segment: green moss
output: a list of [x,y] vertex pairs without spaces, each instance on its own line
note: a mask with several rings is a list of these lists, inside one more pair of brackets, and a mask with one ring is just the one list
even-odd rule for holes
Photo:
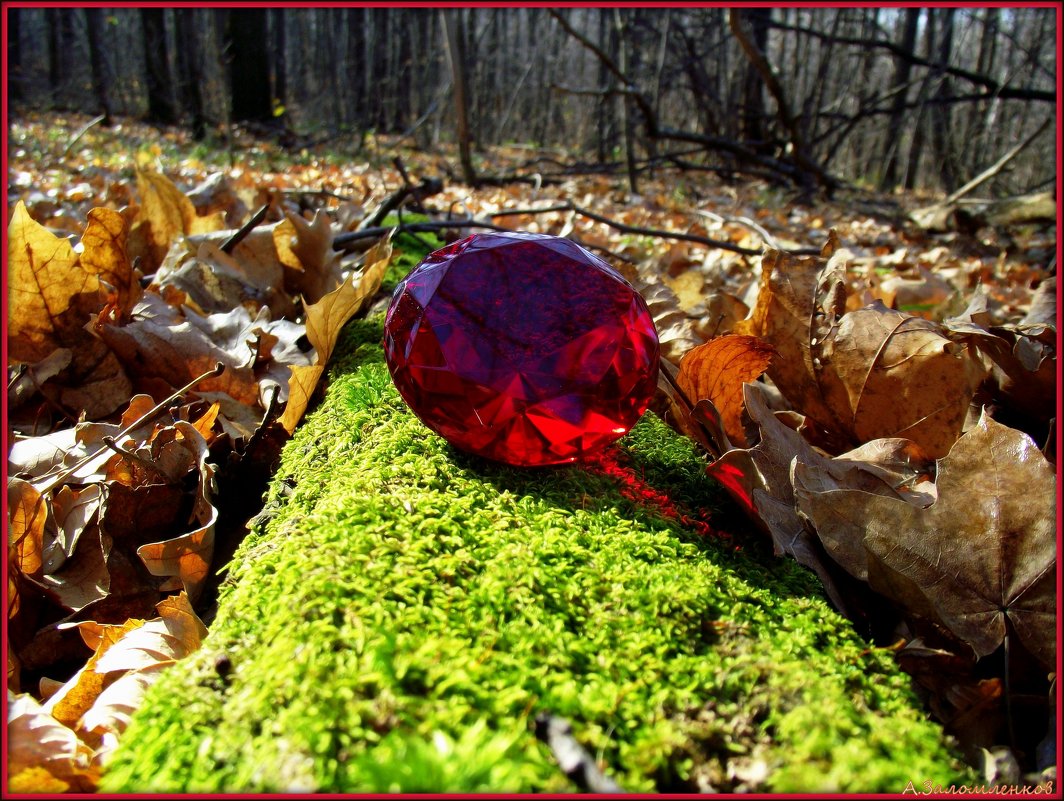
[[[150,691],[109,767],[102,789],[113,792],[237,792],[311,790],[338,792],[573,791],[573,787],[532,732],[537,712],[568,717],[578,738],[627,791],[689,791],[735,787],[730,771],[768,767],[761,790],[900,792],[909,780],[948,783],[969,779],[885,652],[869,647],[828,605],[812,575],[758,545],[698,533],[682,523],[718,496],[695,449],[649,413],[606,458],[590,466],[519,470],[462,455],[425,429],[401,402],[382,360],[380,319],[350,324],[324,401],[291,440],[259,521],[232,561],[212,629],[202,649],[167,672]],[[224,675],[215,667],[223,655],[232,667]]]

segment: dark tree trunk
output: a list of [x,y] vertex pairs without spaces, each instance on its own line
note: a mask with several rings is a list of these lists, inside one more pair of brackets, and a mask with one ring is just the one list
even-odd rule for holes
[[366,66],[365,56],[366,10],[359,8],[350,8],[345,11],[347,15],[348,35],[346,60],[349,79],[346,83],[345,96],[347,98],[345,120],[361,128],[365,120],[364,98],[365,90],[364,86]]
[[86,24],[93,90],[99,111],[104,117],[102,124],[108,127],[111,123],[112,110],[108,90],[110,80],[107,70],[103,41],[105,20],[103,10],[98,7],[85,8]]
[[204,70],[201,62],[199,40],[194,18],[195,10],[187,7],[174,10],[176,26],[177,39],[180,44],[177,50],[177,62],[178,86],[180,102],[185,112],[189,115],[192,134],[196,142],[204,139],[206,135],[207,125],[203,99]]
[[[626,170],[630,193],[634,195],[639,195],[638,178],[634,149],[634,127],[632,102],[627,95],[622,95],[619,100],[618,107],[624,142]],[[617,64],[622,74],[628,75],[629,65],[629,47],[625,37],[626,27],[622,9],[614,8],[614,24],[617,34],[619,44]]]
[[8,76],[9,90],[9,99],[14,103],[21,102],[24,98],[23,84],[21,38],[20,9],[11,8],[7,13]]
[[885,138],[886,155],[884,169],[880,183],[880,189],[886,191],[894,188],[898,180],[898,169],[900,162],[900,138],[907,97],[906,87],[910,80],[912,62],[910,57],[914,54],[919,18],[922,11],[918,8],[908,8],[905,13],[905,25],[899,46],[903,52],[909,54],[910,58],[901,58],[896,60],[892,89],[895,93],[893,98],[889,121],[888,132],[893,132]]
[[[916,187],[925,140],[925,131],[927,114],[926,105],[933,73],[929,71],[927,77],[922,81],[917,100],[916,121],[913,127],[913,137],[908,156],[904,185],[905,189],[910,190]],[[933,47],[935,35],[936,12],[934,8],[928,8],[926,13],[925,50],[926,59],[930,61],[933,57]]]
[[52,107],[64,108],[66,104],[65,90],[70,74],[70,53],[72,42],[72,28],[70,19],[71,9],[49,8],[45,10],[49,47],[49,89]]
[[[766,114],[763,91],[764,82],[755,65],[751,63],[746,66],[744,76],[740,134],[744,142],[757,152],[767,152],[771,150],[765,127]],[[760,52],[764,53],[767,48],[769,25],[771,21],[771,9],[759,8],[752,8],[741,11],[743,18],[749,26],[751,40]]]
[[463,11],[459,9],[441,11],[446,34],[447,48],[451,67],[456,119],[456,128],[463,179],[469,185],[476,185],[476,176],[472,161],[471,150],[471,136],[468,115],[466,69],[463,39],[459,30],[460,18],[456,18]]
[[229,56],[230,90],[232,117],[233,122],[269,122],[272,118],[269,62],[267,47],[267,10],[263,8],[252,9],[234,8],[228,11],[226,37]]
[[282,106],[286,106],[287,92],[286,49],[286,14],[284,8],[275,8],[269,10],[270,16],[272,47],[272,66],[273,70],[272,95],[275,102]]
[[288,78],[287,65],[285,61],[285,51],[287,47],[287,27],[284,9],[269,9],[270,37],[270,65],[273,71],[272,92],[272,103],[282,112],[276,116],[283,122],[287,122],[287,116],[283,111],[288,104]]
[[168,125],[178,122],[172,97],[172,88],[165,25],[164,8],[145,8],[140,10],[142,24],[144,53],[146,72],[145,76],[148,99],[148,121]]
[[[952,93],[951,82],[948,75],[942,73],[934,97],[936,101],[932,112],[931,143],[938,169],[938,175],[942,188],[950,192],[958,185],[958,178],[953,150],[951,133],[952,119],[949,102],[945,102]],[[942,16],[942,30],[939,45],[938,60],[941,65],[949,65],[952,54],[955,8],[943,8],[938,11]]]

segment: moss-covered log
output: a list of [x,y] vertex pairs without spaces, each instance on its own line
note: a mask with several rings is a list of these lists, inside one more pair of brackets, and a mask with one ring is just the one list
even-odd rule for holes
[[731,790],[899,792],[930,779],[945,786],[969,777],[887,653],[864,642],[828,605],[814,577],[792,562],[774,558],[756,538],[736,542],[691,524],[718,492],[695,449],[649,413],[620,444],[594,464],[520,471],[462,455],[425,429],[401,402],[382,360],[380,318],[350,324],[324,400],[290,442],[259,522],[232,561],[209,636],[201,650],[167,672],[149,693],[109,767],[103,790],[128,792],[385,791],[574,791],[534,731],[538,713],[561,715],[607,774],[628,791]]

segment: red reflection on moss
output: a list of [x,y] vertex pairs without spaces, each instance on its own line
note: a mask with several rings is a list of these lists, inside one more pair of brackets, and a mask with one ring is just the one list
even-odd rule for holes
[[588,470],[596,471],[615,481],[623,497],[640,507],[651,511],[665,519],[677,522],[703,536],[713,536],[731,542],[731,535],[714,527],[709,521],[710,514],[705,510],[687,510],[678,504],[666,493],[652,486],[629,465],[624,463],[619,457],[619,452],[615,449],[611,448],[583,461]]

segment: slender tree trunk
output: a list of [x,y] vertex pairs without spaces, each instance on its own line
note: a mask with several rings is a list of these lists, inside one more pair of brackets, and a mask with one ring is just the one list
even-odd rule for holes
[[[926,103],[929,96],[933,72],[929,71],[927,76],[922,81],[917,100],[918,104],[915,114],[916,119],[912,141],[908,156],[904,183],[905,189],[910,190],[916,187],[919,175],[920,164],[925,140],[925,127],[927,115]],[[932,58],[935,35],[936,11],[932,8],[928,8],[926,13],[925,52],[928,61]]]
[[[952,92],[949,75],[941,74],[934,97],[935,103],[932,110],[931,142],[938,168],[938,177],[941,187],[947,191],[952,191],[958,183],[951,133],[952,119],[949,102],[945,102]],[[938,62],[943,65],[949,65],[952,54],[955,8],[943,8],[937,12],[942,15],[942,29],[938,54]]]
[[107,72],[103,41],[104,33],[104,24],[103,9],[96,7],[85,8],[85,15],[93,90],[99,111],[104,116],[103,125],[110,126],[112,113],[108,89],[110,82]]
[[71,28],[69,18],[71,10],[63,8],[46,8],[45,13],[49,46],[48,72],[50,99],[51,105],[56,108],[66,108],[66,86],[70,73]]
[[364,123],[365,118],[363,77],[366,69],[365,60],[365,9],[349,8],[345,10],[348,30],[346,61],[346,74],[353,77],[346,82],[345,91],[348,110],[345,114],[345,119],[360,129]]
[[[752,59],[748,64],[744,73],[741,119],[741,136],[744,142],[758,153],[765,153],[771,148],[765,128],[766,113],[764,104],[763,93],[765,83]],[[740,14],[750,24],[750,40],[762,54],[767,46],[768,24],[771,19],[771,9],[754,8],[741,11],[731,11],[731,17],[738,20]]]
[[20,103],[24,98],[21,38],[21,14],[19,8],[10,8],[7,13],[8,79],[10,93],[9,98],[13,103]]
[[[270,8],[269,13],[269,20],[271,31],[271,45],[272,51],[270,62],[272,69],[272,99],[274,106],[283,109],[287,104],[286,30],[286,10],[282,8]],[[277,116],[281,119],[285,119],[283,113]]]
[[[632,118],[631,101],[627,95],[623,95],[619,98],[618,107],[618,114],[623,135],[626,169],[630,194],[639,195],[638,175],[634,151],[634,124]],[[618,45],[618,67],[622,74],[628,75],[629,48],[625,36],[625,23],[622,10],[618,8],[613,8],[614,24],[617,33]]]
[[464,182],[472,186],[477,184],[477,180],[471,156],[471,136],[468,117],[466,72],[463,42],[458,27],[460,20],[455,18],[463,12],[458,9],[440,11],[445,29],[448,56],[452,74],[452,82],[455,105],[456,124],[460,161]]
[[272,120],[272,108],[270,92],[270,75],[267,45],[266,9],[233,8],[228,11],[227,37],[230,59],[230,92],[233,121],[266,122]]
[[175,124],[177,120],[172,94],[173,89],[169,61],[165,24],[165,10],[161,8],[141,8],[140,12],[142,24],[144,53],[146,71],[145,80],[148,97],[148,114],[147,119],[151,122],[167,125]]
[[180,43],[176,55],[179,99],[184,112],[188,115],[193,138],[198,142],[206,137],[207,124],[203,98],[204,73],[200,52],[199,35],[195,22],[196,10],[189,8],[179,8],[174,10],[177,39]]
[[[975,144],[973,159],[975,163],[985,163],[988,159],[990,137],[987,133],[993,129],[997,113],[1000,106],[1000,100],[996,98],[974,107],[970,127],[974,134]],[[995,77],[997,63],[997,46],[999,33],[998,28],[1000,16],[1000,8],[985,8],[984,13],[984,29],[981,37],[978,67],[979,74]]]
[[[908,94],[906,88],[910,80],[912,63],[910,59],[902,57],[895,60],[895,70],[891,87],[894,92],[888,126],[888,134],[885,138],[886,152],[884,156],[885,165],[880,184],[880,189],[886,191],[894,188],[898,181],[898,169],[900,162],[901,134],[906,101]],[[905,13],[905,20],[900,47],[903,52],[910,55],[914,53],[918,26],[921,10],[917,8],[908,8]]]

